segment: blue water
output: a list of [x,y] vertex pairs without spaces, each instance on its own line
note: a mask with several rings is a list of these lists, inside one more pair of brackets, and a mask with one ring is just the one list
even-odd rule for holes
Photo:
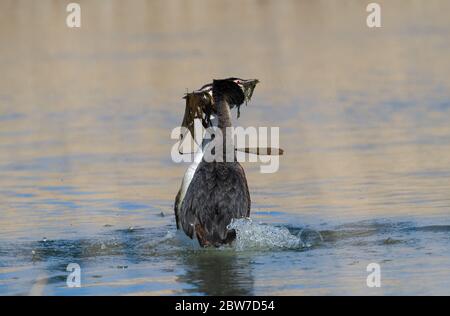
[[[382,29],[368,29],[364,2],[312,1],[179,2],[139,1],[82,2],[82,29],[70,29],[65,26],[66,10],[60,1],[41,0],[39,4],[27,1],[0,2],[0,12],[10,12],[0,20],[0,289],[0,295],[179,295],[183,294],[280,295],[387,295],[450,294],[450,129],[449,1],[379,1],[383,9]],[[251,103],[241,109],[239,121],[233,109],[234,125],[280,127],[280,145],[285,151],[276,174],[261,174],[258,163],[244,163],[252,200],[251,223],[239,223],[237,244],[221,249],[201,249],[176,230],[172,206],[187,165],[172,162],[170,131],[181,123],[184,109],[183,94],[219,77],[259,78]],[[81,288],[67,287],[68,264],[77,263],[81,269]],[[381,269],[381,287],[367,286],[367,266],[375,262]]]

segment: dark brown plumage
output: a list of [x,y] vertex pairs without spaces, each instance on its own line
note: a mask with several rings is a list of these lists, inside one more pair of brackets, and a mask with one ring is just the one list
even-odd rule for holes
[[[225,162],[226,150],[231,151],[234,158],[234,147],[228,146],[223,153],[223,161],[215,161],[208,162],[203,159],[196,170],[177,215],[181,227],[190,238],[196,237],[201,246],[218,246],[232,242],[236,236],[235,231],[226,229],[232,218],[249,217],[251,202],[246,177],[243,168],[236,160]],[[245,99],[243,89],[237,84],[234,79],[214,80],[212,93],[218,117],[218,127],[225,136],[225,129],[231,126],[230,104],[242,104]]]

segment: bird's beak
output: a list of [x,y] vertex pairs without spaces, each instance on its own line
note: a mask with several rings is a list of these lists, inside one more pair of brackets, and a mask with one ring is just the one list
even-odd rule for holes
[[[245,80],[242,82],[242,86],[245,97],[245,104],[246,104],[251,100],[253,93],[254,90],[259,81],[258,79],[248,79],[250,80]],[[238,118],[239,116],[239,108],[238,106]]]
[[258,79],[250,79],[243,81],[243,84],[246,85],[250,85],[254,86],[260,82]]

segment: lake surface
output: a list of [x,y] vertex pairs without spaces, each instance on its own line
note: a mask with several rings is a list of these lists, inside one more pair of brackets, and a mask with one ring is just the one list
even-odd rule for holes
[[[381,1],[383,26],[379,29],[367,28],[365,4],[360,1],[113,1],[82,1],[82,28],[68,29],[64,1],[1,1],[0,11],[0,295],[248,295],[387,295],[450,294],[450,26],[448,1]],[[260,174],[258,163],[244,163],[252,200],[252,222],[238,223],[238,245],[223,249],[198,249],[176,231],[172,205],[187,164],[175,164],[169,155],[174,142],[169,133],[181,123],[184,110],[183,94],[215,79],[233,76],[259,79],[251,104],[241,108],[241,117],[233,123],[243,126],[279,126],[283,155],[278,173]],[[81,288],[67,288],[67,264],[76,262],[81,268]],[[369,288],[366,283],[368,264],[379,263],[381,270],[381,288]]]

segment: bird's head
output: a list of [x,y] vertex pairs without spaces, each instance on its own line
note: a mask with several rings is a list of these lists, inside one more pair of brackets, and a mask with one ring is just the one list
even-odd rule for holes
[[[216,109],[213,96],[213,82],[205,85],[199,89],[185,94],[183,98],[186,102],[185,112],[181,126],[185,128],[185,132],[180,135],[180,140],[183,141],[188,130],[193,138],[195,137],[194,126],[194,119],[201,119],[204,128],[211,126],[211,115],[216,113]],[[240,115],[240,107],[245,101],[246,105],[251,99],[255,87],[259,80],[255,79],[248,80],[232,77],[220,80],[215,80],[215,82],[220,82],[223,89],[222,90],[227,96],[231,108],[237,107],[238,111],[238,118]]]
[[234,77],[229,78],[220,80],[214,80],[220,87],[227,97],[231,108],[237,107],[238,111],[238,118],[240,115],[240,107],[243,103],[247,104],[251,99],[255,88],[259,81],[258,79],[242,79]]
[[243,102],[248,103],[251,99],[254,90],[259,81],[258,79],[243,79],[232,77],[230,78],[224,79],[226,80],[235,83],[241,90],[244,95],[244,99],[242,103],[240,104],[235,104],[240,106]]
[[184,129],[183,133],[179,136],[182,142],[185,137],[188,130],[191,134],[192,138],[195,138],[194,125],[196,119],[200,119],[204,128],[209,127],[210,121],[211,113],[215,113],[213,102],[212,93],[212,84],[206,84],[202,88],[186,93],[183,97],[186,101],[184,117],[181,125]]

